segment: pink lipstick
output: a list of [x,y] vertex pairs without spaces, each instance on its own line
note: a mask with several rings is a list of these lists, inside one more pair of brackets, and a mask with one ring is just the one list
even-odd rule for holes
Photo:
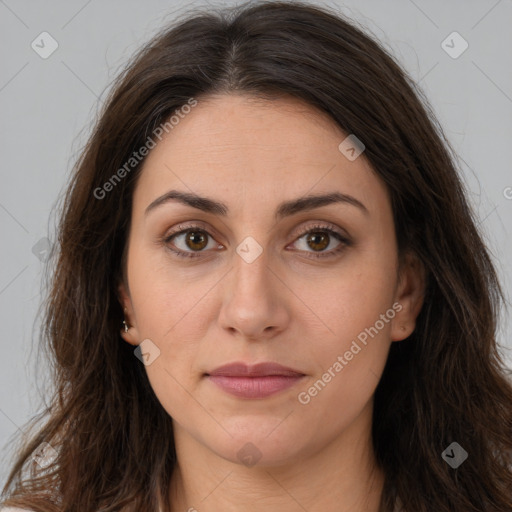
[[291,387],[304,377],[304,374],[297,370],[274,363],[269,362],[256,364],[251,366],[244,363],[237,362],[224,365],[206,374],[208,379],[223,390],[228,393],[241,398],[254,399],[262,399],[282,391]]

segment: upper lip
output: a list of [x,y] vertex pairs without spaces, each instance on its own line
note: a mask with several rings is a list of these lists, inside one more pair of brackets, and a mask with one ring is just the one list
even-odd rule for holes
[[303,373],[294,369],[272,362],[265,362],[253,365],[248,365],[242,362],[236,362],[221,366],[207,373],[206,375],[215,376],[244,377],[271,376],[287,376],[292,377],[303,376]]

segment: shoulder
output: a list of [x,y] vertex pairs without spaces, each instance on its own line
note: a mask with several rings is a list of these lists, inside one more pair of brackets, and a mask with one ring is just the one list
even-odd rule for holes
[[15,507],[3,507],[5,508],[0,508],[0,512],[31,512],[30,510],[26,509],[19,508]]

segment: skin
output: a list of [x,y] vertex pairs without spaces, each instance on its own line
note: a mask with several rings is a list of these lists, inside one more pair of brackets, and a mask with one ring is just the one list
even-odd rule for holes
[[[125,341],[135,346],[149,338],[161,352],[145,369],[155,394],[173,420],[178,463],[171,485],[172,510],[225,511],[378,511],[384,476],[375,463],[371,437],[373,395],[384,367],[391,343],[408,337],[414,329],[424,294],[424,271],[412,255],[399,269],[394,225],[388,192],[363,155],[350,162],[337,147],[347,136],[329,117],[296,99],[257,100],[244,95],[219,95],[202,99],[148,155],[134,193],[127,263],[127,282],[119,285],[119,296],[130,330],[120,332]],[[265,399],[234,398],[210,382],[203,374],[234,360],[252,364],[270,360],[299,370],[306,376],[293,387]],[[373,325],[397,302],[402,308],[306,405],[299,402],[298,394],[309,389],[348,349],[361,332]],[[351,195],[365,205],[367,212],[348,203],[330,204],[274,221],[274,211],[282,201],[336,191]],[[150,203],[171,189],[192,192],[224,203],[230,210],[226,216],[204,212],[173,200],[143,214]],[[200,246],[198,258],[180,258],[167,249],[170,245],[197,255],[199,246],[187,242],[184,233],[168,242],[161,242],[173,229],[188,228],[198,221],[209,235]],[[329,245],[310,243],[305,232],[318,225],[331,227],[350,240],[340,253],[321,259],[313,256],[335,250],[341,242],[321,230]],[[262,254],[249,264],[235,250],[248,235],[262,247]],[[249,467],[236,453],[248,442],[258,463]]]

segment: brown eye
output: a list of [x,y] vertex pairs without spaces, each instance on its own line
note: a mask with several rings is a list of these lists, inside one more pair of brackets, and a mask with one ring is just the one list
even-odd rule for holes
[[187,231],[185,237],[185,243],[187,247],[193,250],[201,250],[205,248],[208,242],[208,236],[205,232],[201,231]]
[[324,232],[310,232],[307,237],[306,242],[308,246],[316,251],[321,251],[325,249],[329,244],[329,235]]
[[301,252],[305,253],[305,257],[316,258],[325,258],[337,256],[345,249],[353,244],[348,237],[328,226],[317,225],[304,232],[296,240],[293,245]]
[[[222,245],[216,243],[214,238],[205,230],[198,226],[190,226],[173,233],[166,237],[163,241],[169,250],[181,257],[199,257],[203,255],[203,253],[209,252],[208,249],[222,248]],[[183,228],[185,226],[179,226],[179,228]]]

